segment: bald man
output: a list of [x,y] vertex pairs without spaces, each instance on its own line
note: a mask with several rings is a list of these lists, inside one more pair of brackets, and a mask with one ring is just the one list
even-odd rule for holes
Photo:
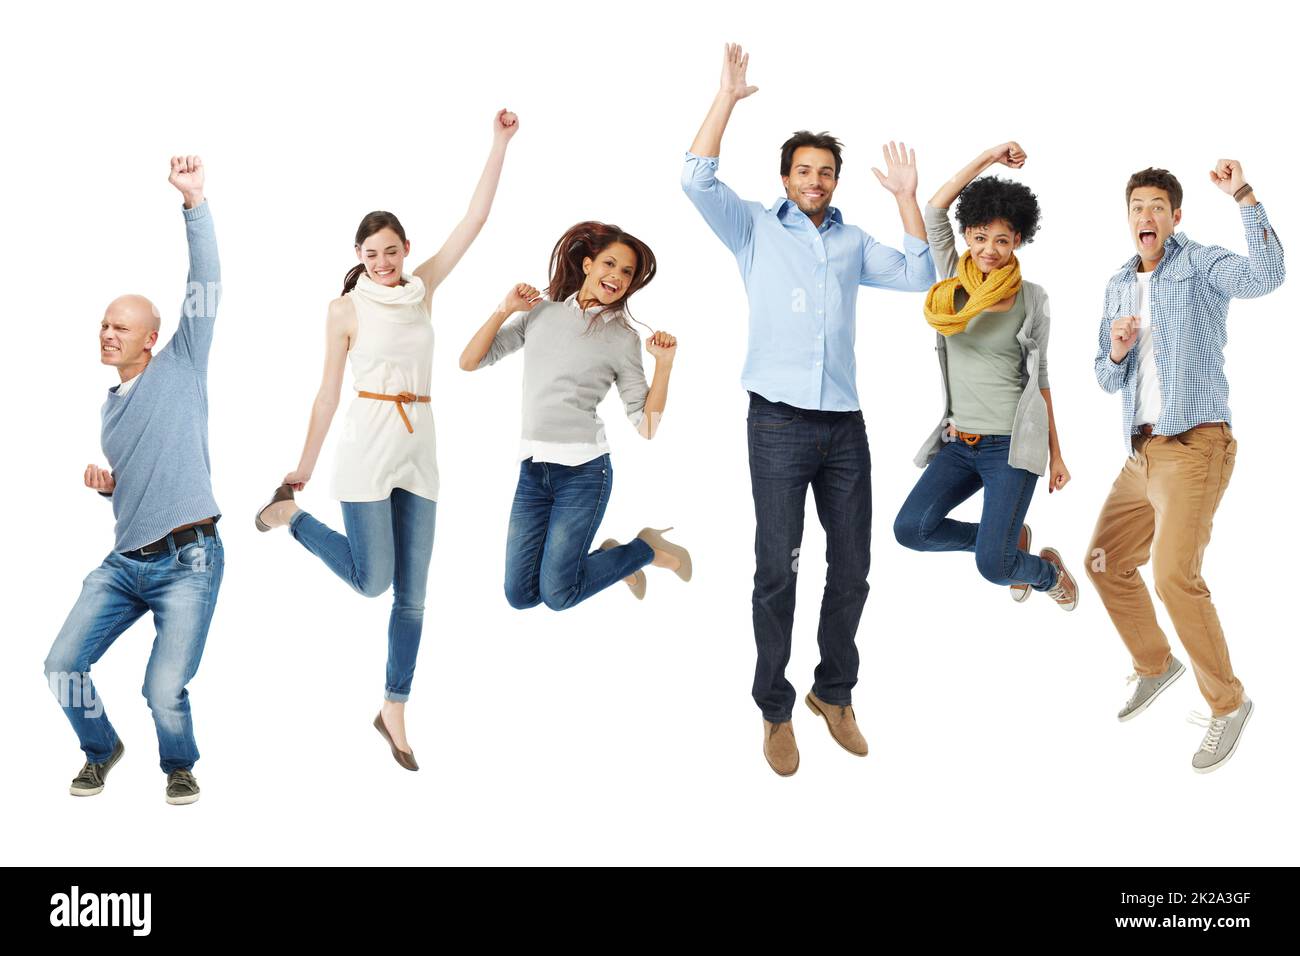
[[72,795],[91,796],[103,791],[108,773],[125,751],[108,719],[90,677],[90,668],[117,638],[148,611],[157,631],[142,687],[156,726],[167,803],[188,804],[197,801],[200,790],[191,770],[198,758],[186,686],[197,672],[223,575],[223,549],[215,524],[220,515],[211,488],[208,442],[207,366],[220,290],[220,271],[213,225],[203,193],[204,169],[198,156],[172,157],[169,182],[182,193],[189,254],[187,289],[178,328],[164,348],[156,349],[160,328],[159,311],[142,295],[124,295],[109,303],[99,327],[100,363],[116,368],[121,382],[110,389],[102,409],[101,446],[110,468],[87,465],[84,484],[111,500],[116,521],[114,550],[90,573],[45,662],[46,677],[80,741],[86,762],[71,784]]

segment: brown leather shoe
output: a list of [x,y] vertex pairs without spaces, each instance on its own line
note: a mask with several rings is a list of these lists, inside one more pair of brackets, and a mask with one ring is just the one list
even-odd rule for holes
[[867,756],[868,746],[857,725],[852,707],[848,705],[835,705],[824,702],[810,691],[805,699],[808,706],[813,712],[824,718],[832,737],[841,747],[857,756]]
[[1072,611],[1077,607],[1079,594],[1078,586],[1073,577],[1065,567],[1062,557],[1055,549],[1049,547],[1041,550],[1040,557],[1054,566],[1057,572],[1057,583],[1045,593],[1066,611]]
[[[1023,523],[1018,539],[1018,550],[1027,553],[1031,553],[1032,533],[1029,525]],[[1032,590],[1029,584],[1011,584],[1010,589],[1012,598],[1018,603],[1027,600]]]
[[792,721],[773,723],[764,719],[764,755],[772,769],[779,775],[785,777],[791,776],[797,771],[799,764],[799,755],[793,732]]
[[271,506],[281,501],[294,499],[294,490],[290,484],[281,484],[276,490],[270,501],[265,504],[258,512],[255,518],[255,526],[259,532],[267,532],[273,529],[269,526],[262,519],[263,513]]
[[416,772],[419,768],[412,752],[400,751],[393,741],[383,721],[381,711],[375,718],[374,725],[388,743],[394,758],[403,768]]

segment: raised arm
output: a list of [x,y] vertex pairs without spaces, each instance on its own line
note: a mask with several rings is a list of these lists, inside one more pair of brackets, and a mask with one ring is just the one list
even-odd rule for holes
[[[511,289],[501,303],[465,346],[458,364],[462,370],[473,371],[492,364],[522,347],[525,339],[526,314],[542,300],[539,290],[525,283],[519,283]],[[518,318],[503,327],[507,319],[517,313],[522,313]]]
[[200,156],[172,156],[168,181],[183,195],[183,215],[185,220],[189,259],[185,298],[177,331],[166,347],[197,369],[206,370],[221,288],[221,275],[216,240],[211,217],[204,195],[204,168]]
[[895,197],[906,234],[924,242],[926,234],[922,216],[916,200],[917,172],[914,150],[909,150],[903,142],[891,142],[881,147],[886,167],[886,173],[873,166],[872,171],[882,186]]
[[284,477],[283,482],[292,485],[295,491],[301,491],[312,476],[322,447],[339,403],[347,355],[357,334],[357,318],[354,304],[346,297],[339,297],[331,302],[327,313],[325,358],[321,385],[312,407],[307,435],[298,467]]
[[733,253],[737,253],[748,244],[752,233],[752,221],[746,204],[725,184],[716,178],[721,140],[734,105],[757,90],[755,86],[748,85],[746,77],[748,58],[738,44],[725,44],[721,83],[710,109],[687,155],[681,179],[682,188],[714,232]]
[[1224,295],[1241,298],[1251,298],[1267,294],[1281,285],[1285,277],[1285,267],[1282,247],[1251,187],[1246,181],[1239,161],[1221,158],[1210,173],[1210,181],[1239,203],[1249,255],[1243,256],[1218,247],[1206,247],[1199,249],[1197,267],[1207,275],[1210,283]]
[[426,289],[425,303],[426,309],[433,292],[461,259],[481,230],[488,217],[499,182],[508,143],[518,129],[518,118],[503,108],[496,115],[493,122],[493,142],[489,155],[465,216],[453,229],[437,253],[417,267],[413,273],[423,281]]
[[929,205],[939,209],[947,210],[965,187],[987,169],[998,163],[1013,169],[1020,169],[1028,158],[1017,142],[1011,141],[991,148],[981,153],[954,175],[950,180],[943,184],[930,200]]
[[707,115],[690,148],[698,156],[719,157],[722,137],[735,104],[758,90],[757,86],[748,85],[746,76],[749,57],[738,44],[725,44],[720,86]]
[[653,438],[659,426],[666,403],[669,381],[676,352],[677,339],[667,332],[656,331],[646,343],[646,350],[657,360],[652,380],[647,390],[640,358],[639,341],[627,369],[621,371],[618,377],[618,385],[629,419],[635,421],[638,433],[648,440]]

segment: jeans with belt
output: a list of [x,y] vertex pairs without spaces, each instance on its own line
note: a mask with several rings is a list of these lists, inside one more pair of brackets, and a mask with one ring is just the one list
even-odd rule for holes
[[119,636],[147,612],[152,612],[156,631],[142,690],[155,721],[162,771],[190,770],[199,758],[186,686],[198,670],[224,572],[224,548],[214,526],[196,528],[195,540],[177,546],[172,533],[165,537],[166,549],[142,557],[138,552],[112,552],[84,579],[81,593],[51,648],[44,665],[47,681],[72,725],[88,762],[104,763],[119,742],[91,680],[90,670]]
[[409,699],[422,632],[427,582],[435,529],[436,502],[396,487],[385,500],[366,502],[341,502],[346,534],[337,533],[303,510],[296,512],[289,525],[290,534],[357,592],[367,597],[381,596],[392,584],[394,596],[389,622],[385,699],[398,702]]
[[543,604],[553,610],[566,610],[653,562],[654,549],[640,538],[607,550],[589,550],[605,511],[612,484],[612,465],[608,453],[582,464],[573,466],[523,459],[509,522],[505,577],[505,594],[511,606],[521,610]]
[[750,472],[756,519],[753,624],[758,655],[752,694],[767,721],[790,721],[796,692],[784,673],[791,651],[797,577],[807,491],[812,488],[818,516],[825,531],[827,571],[817,637],[821,660],[814,672],[813,692],[828,704],[849,705],[860,662],[854,638],[868,593],[872,509],[869,448],[861,411],[835,412],[807,410],[768,400],[752,392],[747,424]]
[[[1010,435],[986,435],[973,447],[960,440],[948,441],[932,460],[902,506],[894,524],[895,538],[905,547],[919,551],[962,551],[975,553],[977,570],[988,580],[997,585],[1028,584],[1035,590],[1044,591],[1056,584],[1056,570],[1047,560],[1018,549],[1019,535],[1039,477],[1028,470],[1012,467],[1008,462]],[[979,523],[949,519],[948,514],[982,487],[984,491],[982,514]]]

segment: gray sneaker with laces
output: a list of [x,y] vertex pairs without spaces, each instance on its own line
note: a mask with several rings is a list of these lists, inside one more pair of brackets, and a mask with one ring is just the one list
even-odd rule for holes
[[1206,773],[1216,770],[1228,761],[1235,751],[1243,729],[1253,712],[1253,703],[1245,696],[1236,710],[1222,717],[1217,717],[1194,714],[1188,721],[1207,728],[1206,733],[1198,750],[1192,758],[1193,770],[1199,773]]
[[111,769],[121,758],[124,753],[124,746],[119,738],[108,759],[102,763],[92,763],[87,761],[80,772],[74,779],[70,786],[70,794],[76,796],[87,796],[96,795],[103,791],[108,773]]
[[184,805],[193,803],[199,799],[200,789],[194,776],[189,770],[179,769],[169,772],[166,789],[166,803],[174,805]]
[[1163,673],[1154,677],[1142,677],[1135,673],[1129,676],[1127,683],[1136,683],[1137,685],[1128,701],[1118,713],[1118,719],[1122,722],[1131,719],[1148,707],[1158,695],[1184,673],[1186,667],[1176,658],[1171,656],[1169,665]]

